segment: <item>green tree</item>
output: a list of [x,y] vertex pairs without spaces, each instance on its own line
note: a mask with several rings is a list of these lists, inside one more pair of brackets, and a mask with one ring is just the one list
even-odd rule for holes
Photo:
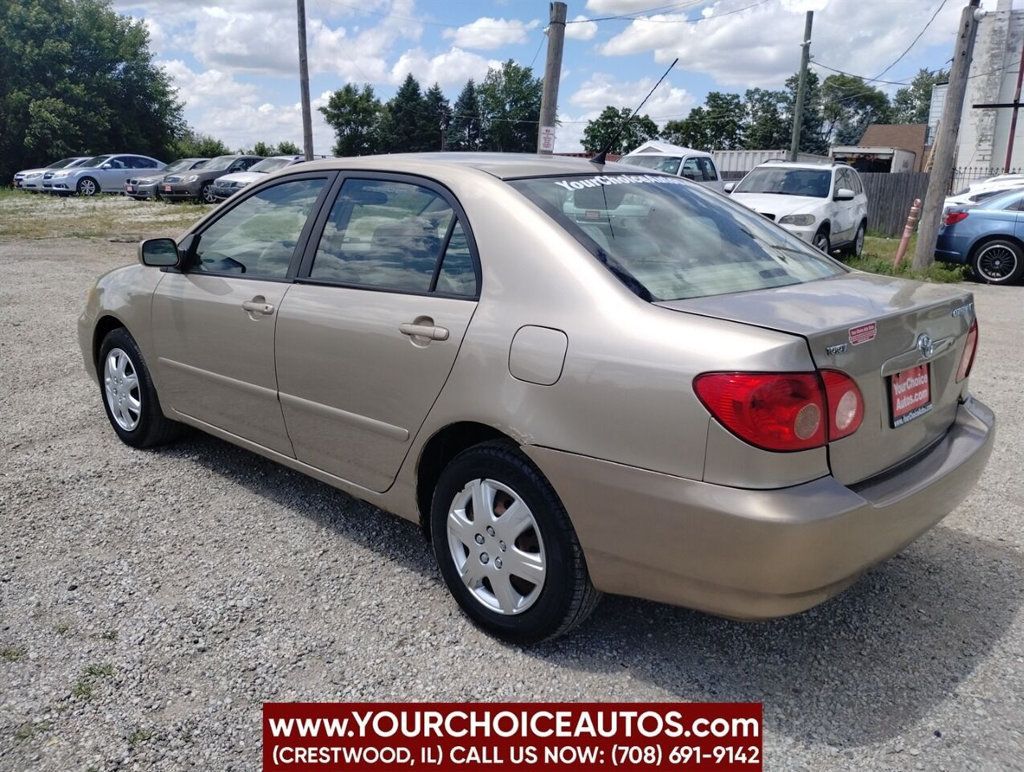
[[361,90],[350,84],[346,84],[343,88],[331,94],[327,104],[319,109],[328,124],[334,129],[337,138],[332,152],[338,156],[345,157],[381,153],[381,121],[383,108],[371,85],[365,83]]
[[928,122],[932,92],[935,85],[947,82],[950,73],[946,70],[941,70],[934,72],[921,68],[910,84],[897,90],[893,100],[892,122],[903,124],[924,124]]
[[[827,155],[830,144],[821,109],[822,101],[820,81],[816,73],[808,70],[799,145],[799,152]],[[799,75],[795,74],[786,80],[786,105],[785,122],[790,128],[784,147],[789,148]]]
[[262,156],[266,157],[271,156],[276,154],[276,149],[274,145],[262,141],[258,141],[254,145],[251,151],[246,151],[247,154]]
[[186,129],[179,103],[164,71],[154,64],[146,28],[141,21],[115,13],[107,0],[23,0],[0,3],[0,179],[7,180],[17,169],[44,164],[62,156],[121,149],[169,159],[175,141]]
[[701,150],[728,149],[735,149],[743,147],[744,126],[746,119],[746,108],[740,95],[720,92],[708,92],[704,106],[693,108],[685,119],[670,121],[664,126],[663,137],[672,143]]
[[532,153],[537,150],[537,137],[542,91],[542,81],[534,76],[531,68],[519,65],[510,59],[499,67],[490,69],[478,90],[482,115],[482,149],[505,152],[517,152]]
[[747,90],[744,96],[744,103],[746,110],[746,123],[744,131],[744,147],[748,149],[789,149],[792,124],[785,119],[788,108],[787,95],[785,91],[754,88]]
[[408,74],[405,80],[396,93],[385,105],[381,123],[381,150],[385,152],[420,152],[436,149],[437,137],[433,129],[428,126],[427,105],[418,82],[412,74]]
[[481,108],[477,89],[473,80],[469,79],[458,96],[454,104],[447,139],[447,145],[449,150],[468,151],[480,150],[481,145]]
[[179,158],[202,157],[210,158],[231,153],[230,149],[220,140],[204,134],[194,132],[190,130],[176,140],[169,158]]
[[585,151],[589,153],[596,153],[607,147],[610,153],[622,155],[631,151],[644,142],[659,137],[658,125],[647,115],[640,115],[633,119],[629,124],[625,125],[633,110],[629,107],[617,108],[608,105],[598,117],[587,124],[584,130],[582,143]]
[[304,151],[295,144],[289,141],[281,141],[277,146],[275,155],[298,155],[303,154]]
[[452,109],[439,84],[435,83],[424,95],[424,142],[429,143],[426,149],[431,150],[445,150],[447,145],[447,133],[452,117]]
[[825,79],[820,89],[823,124],[823,136],[832,143],[842,145],[857,144],[870,123],[886,123],[891,112],[888,97],[881,91],[864,82],[863,78],[842,74],[832,74]]

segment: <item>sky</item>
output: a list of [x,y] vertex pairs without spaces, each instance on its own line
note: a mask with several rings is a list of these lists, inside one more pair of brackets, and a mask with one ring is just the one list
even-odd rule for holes
[[[962,0],[583,0],[569,0],[555,150],[578,151],[584,126],[607,105],[633,106],[643,98],[675,57],[680,61],[642,110],[660,124],[684,116],[713,89],[741,93],[749,87],[779,88],[798,68],[805,10],[815,10],[811,49],[814,62],[873,78],[898,57],[924,29],[911,50],[884,74],[885,81],[907,81],[922,67],[937,69],[950,61]],[[316,108],[345,83],[371,83],[379,97],[387,100],[410,71],[425,88],[437,81],[453,102],[468,77],[481,82],[488,68],[510,58],[543,74],[549,3],[535,0],[306,0],[315,153],[330,153],[334,135]],[[226,141],[232,148],[251,147],[256,141],[301,143],[296,16],[293,0],[114,0],[115,9],[146,22],[157,63],[171,76],[192,127]],[[898,85],[878,84],[891,93]],[[995,8],[995,0],[985,0],[983,7]],[[831,71],[817,69],[823,79]]]

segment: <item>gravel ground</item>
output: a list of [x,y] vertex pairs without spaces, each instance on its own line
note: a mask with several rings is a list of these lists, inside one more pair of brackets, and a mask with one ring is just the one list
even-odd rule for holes
[[569,638],[529,650],[499,644],[472,628],[455,610],[416,527],[245,451],[197,433],[159,452],[137,452],[117,442],[101,411],[99,390],[83,373],[74,325],[88,286],[101,271],[134,259],[133,245],[86,239],[11,240],[0,232],[0,770],[170,769],[251,770],[259,765],[262,700],[763,700],[767,767],[807,769],[1024,769],[1024,496],[1017,474],[1024,464],[1019,391],[1024,365],[1018,344],[1024,288],[975,287],[983,343],[972,386],[1001,416],[1001,433],[987,473],[970,498],[938,527],[835,600],[802,615],[770,623],[742,624],[641,601],[607,597],[587,626]]

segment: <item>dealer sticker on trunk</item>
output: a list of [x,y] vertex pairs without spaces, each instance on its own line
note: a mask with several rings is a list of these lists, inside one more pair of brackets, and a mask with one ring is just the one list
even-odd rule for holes
[[892,376],[890,385],[892,417],[892,426],[896,428],[930,411],[932,407],[930,388],[930,378],[929,367],[926,363],[903,371]]
[[876,322],[872,322],[861,325],[849,329],[849,341],[854,346],[869,342],[875,338],[877,334],[877,326]]

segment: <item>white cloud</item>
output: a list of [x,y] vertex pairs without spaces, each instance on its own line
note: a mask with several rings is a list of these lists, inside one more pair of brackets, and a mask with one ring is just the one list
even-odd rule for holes
[[598,30],[598,25],[594,22],[586,21],[587,17],[581,15],[577,15],[573,23],[567,24],[565,30],[565,37],[569,39],[580,40],[590,40],[594,38]]
[[[657,62],[668,62],[679,56],[679,68],[711,75],[724,87],[778,86],[799,67],[802,11],[790,10],[807,4],[793,0],[782,6],[767,3],[743,10],[750,0],[720,0],[707,7],[711,15],[698,23],[683,23],[687,14],[661,14],[635,20],[599,49],[606,55],[617,56],[653,52]],[[895,14],[889,3],[860,0],[830,0],[826,12],[815,17],[811,54],[829,65],[868,75],[895,58],[921,29],[923,16],[933,10],[931,0],[911,0]],[[929,45],[946,41],[960,11],[951,3],[944,8],[917,45],[920,51]]]
[[454,29],[445,30],[444,37],[452,40],[455,47],[485,50],[490,50],[509,45],[525,42],[529,33],[540,24],[535,20],[526,22],[516,19],[507,20],[502,18],[481,17],[472,22]]
[[258,99],[258,91],[254,85],[240,82],[227,72],[217,69],[210,69],[197,73],[180,60],[157,61],[170,77],[173,84],[178,90],[178,97],[190,108],[215,107],[224,107],[241,103],[255,103]]
[[[569,97],[569,103],[574,106],[598,113],[607,106],[635,108],[655,84],[656,80],[652,78],[645,78],[638,81],[619,81],[604,73],[595,73]],[[683,88],[673,86],[670,80],[666,80],[655,91],[641,110],[641,114],[646,114],[659,122],[685,115],[694,105],[695,100],[692,95]]]
[[451,87],[463,85],[467,79],[471,78],[478,82],[484,78],[489,68],[502,66],[499,60],[489,60],[474,53],[465,51],[454,46],[451,50],[437,55],[431,56],[421,49],[411,49],[402,54],[391,68],[389,80],[393,84],[401,83],[409,73],[413,74],[425,88],[436,82],[443,87]]
[[586,7],[591,12],[603,14],[623,14],[634,13],[646,10],[659,4],[650,0],[587,0]]

